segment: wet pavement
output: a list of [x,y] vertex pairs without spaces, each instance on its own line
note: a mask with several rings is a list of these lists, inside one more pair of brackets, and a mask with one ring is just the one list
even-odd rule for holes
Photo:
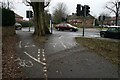
[[83,47],[83,46],[77,44],[75,41],[74,37],[82,35],[80,34],[82,32],[77,32],[59,31],[55,31],[54,30],[53,35],[48,36],[48,39],[45,44],[41,47],[36,46],[33,41],[32,38],[32,32],[34,31],[29,32],[25,30],[27,29],[23,29],[22,31],[17,31],[17,34],[20,38],[20,42],[15,45],[17,46],[16,48],[18,52],[18,59],[22,60],[23,62],[23,64],[19,62],[18,63],[24,70],[24,72],[28,78],[118,78],[118,67],[115,65],[114,65],[107,60],[100,56],[94,53],[89,51],[88,49]]
[[[34,43],[32,39],[32,33],[30,32],[17,31],[17,34],[20,38],[20,42],[16,44],[17,48],[16,46],[18,52],[17,53],[18,59],[21,59],[21,61],[25,61],[20,63],[20,61],[18,61],[18,65],[22,67],[23,67],[24,71],[26,75],[26,77],[31,78],[44,78],[46,74],[44,72],[43,68],[46,67],[46,64],[44,60],[43,59],[45,58],[44,51],[42,48],[37,47]],[[17,61],[16,59],[15,61]]]
[[117,78],[118,76],[118,68],[114,65],[113,65],[108,61],[102,57],[97,55],[98,54],[95,54],[86,49],[79,46],[77,47],[76,47],[63,51],[58,52],[56,55],[50,56],[47,57],[48,61],[48,76],[51,78]]

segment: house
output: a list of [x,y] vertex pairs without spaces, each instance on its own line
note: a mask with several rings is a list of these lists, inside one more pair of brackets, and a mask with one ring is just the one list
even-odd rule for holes
[[23,17],[15,13],[15,18],[16,22],[20,22],[23,21]]
[[[105,19],[104,24],[105,25],[115,25],[116,19],[115,17],[109,17]],[[120,17],[118,17],[118,24],[120,27]]]
[[82,26],[89,27],[93,27],[94,26],[95,18],[94,17],[90,15],[87,17],[86,18],[82,16],[76,16],[76,14],[74,12],[73,14],[68,16],[68,22],[71,24],[75,25],[79,27],[84,27]]

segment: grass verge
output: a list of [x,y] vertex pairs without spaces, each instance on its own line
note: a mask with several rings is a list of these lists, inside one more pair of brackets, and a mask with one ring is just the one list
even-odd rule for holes
[[76,40],[79,44],[84,46],[98,54],[101,55],[112,62],[116,64],[120,63],[120,61],[119,57],[120,59],[119,55],[120,55],[119,49],[120,45],[119,47],[120,43],[120,41],[115,42],[117,41],[110,41],[101,39],[93,38],[89,38],[79,37],[74,38],[76,39]]

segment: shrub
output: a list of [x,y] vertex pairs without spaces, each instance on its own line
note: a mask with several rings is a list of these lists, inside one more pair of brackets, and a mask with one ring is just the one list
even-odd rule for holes
[[28,27],[31,26],[29,27],[33,26],[33,23],[29,22],[30,21],[26,21],[24,22],[19,22],[22,26],[23,27]]
[[12,11],[8,9],[3,8],[2,11],[2,26],[13,26],[15,23],[15,13]]

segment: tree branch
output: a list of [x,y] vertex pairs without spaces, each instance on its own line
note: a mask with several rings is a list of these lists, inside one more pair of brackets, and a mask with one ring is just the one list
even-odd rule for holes
[[106,7],[106,8],[114,12],[115,13],[117,12],[113,9],[107,6]]
[[32,3],[26,0],[23,1],[25,2],[23,2],[26,6],[30,6],[31,5],[32,7]]
[[117,4],[114,2],[110,2],[115,5]]
[[44,8],[48,6],[50,3],[49,1],[44,7]]

